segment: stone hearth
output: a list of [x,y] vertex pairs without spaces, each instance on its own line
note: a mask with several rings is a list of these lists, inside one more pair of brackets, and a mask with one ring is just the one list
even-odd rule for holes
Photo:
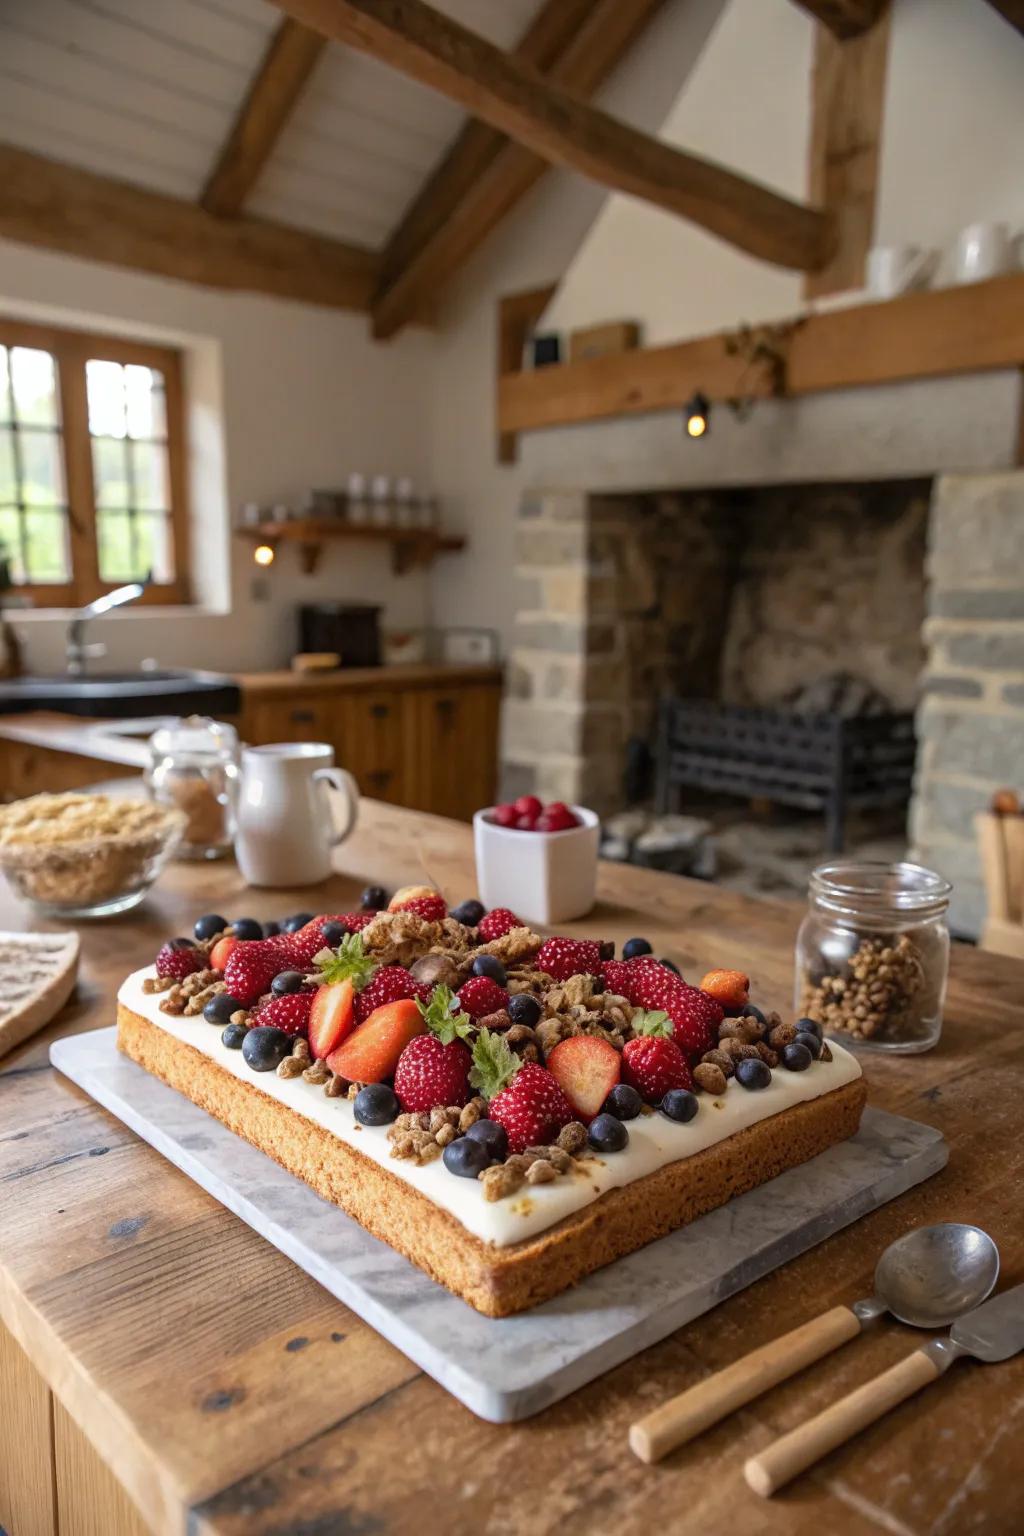
[[523,498],[518,525],[518,569],[523,596],[510,663],[504,741],[504,790],[586,802],[605,814],[623,809],[626,744],[632,736],[650,740],[657,697],[664,691],[758,705],[778,702],[815,677],[842,670],[863,678],[899,708],[919,703],[921,747],[911,828],[915,854],[955,880],[954,921],[959,932],[977,933],[983,908],[971,817],[998,787],[1024,782],[1024,473],[939,477],[930,498],[927,481],[590,495],[582,491],[538,491]]

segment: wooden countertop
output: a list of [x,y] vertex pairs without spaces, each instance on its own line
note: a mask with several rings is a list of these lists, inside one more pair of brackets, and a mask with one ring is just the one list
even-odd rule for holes
[[[825,1307],[869,1295],[875,1258],[887,1243],[916,1223],[957,1218],[985,1225],[1002,1249],[1004,1285],[1024,1280],[1024,1137],[1024,965],[955,945],[943,1041],[927,1056],[864,1059],[872,1102],[940,1127],[952,1147],[947,1169],[536,1418],[504,1428],[479,1421],[305,1275],[46,1065],[54,1035],[110,1024],[118,982],[203,909],[268,917],[300,906],[344,910],[369,879],[389,885],[428,877],[456,901],[474,892],[470,828],[365,801],[358,831],[338,852],[337,877],[312,893],[247,892],[234,866],[174,866],[141,911],[84,929],[80,993],[57,1024],[5,1061],[0,1080],[0,1317],[60,1400],[49,1420],[70,1413],[160,1536],[336,1536],[352,1532],[545,1533],[573,1529],[632,1536],[684,1529],[840,1536],[1011,1533],[1024,1529],[1024,1492],[1011,1459],[1024,1425],[1024,1355],[996,1367],[965,1363],[765,1504],[741,1480],[743,1458],[905,1354],[922,1336],[890,1319],[653,1468],[627,1450],[627,1427],[638,1413]],[[716,962],[750,970],[759,1002],[788,1010],[797,907],[742,898],[709,885],[610,864],[602,868],[600,907],[578,930],[620,940],[642,932],[693,976]],[[0,927],[27,927],[26,912],[2,896]]]
[[0,739],[143,770],[151,761],[147,738],[160,722],[156,719],[142,721],[104,720],[73,716],[53,711],[32,711],[0,716]]
[[330,672],[299,673],[286,670],[232,675],[245,694],[256,693],[266,694],[306,692],[406,689],[501,683],[502,670],[499,665],[409,664],[370,668],[343,668]]

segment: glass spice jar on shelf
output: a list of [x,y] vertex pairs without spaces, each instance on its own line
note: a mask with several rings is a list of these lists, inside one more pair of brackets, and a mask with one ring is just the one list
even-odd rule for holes
[[231,851],[235,833],[235,809],[239,771],[237,734],[232,726],[206,717],[194,716],[169,723],[156,731],[150,739],[152,762],[145,777],[151,797],[157,802],[184,811],[188,822],[176,851],[177,858],[209,860],[223,857]]
[[799,1016],[813,1018],[828,1033],[855,1047],[902,1053],[922,1052],[934,1046],[940,1035],[949,956],[949,934],[945,919],[952,887],[942,876],[915,864],[838,861],[817,867],[809,882],[809,910],[800,927],[796,947],[795,1007]]

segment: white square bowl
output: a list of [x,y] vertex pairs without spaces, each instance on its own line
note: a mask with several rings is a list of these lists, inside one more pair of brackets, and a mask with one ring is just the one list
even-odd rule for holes
[[494,807],[479,811],[474,815],[474,836],[479,897],[487,908],[506,907],[531,924],[550,926],[585,916],[595,903],[600,822],[596,813],[584,807],[572,806],[581,824],[565,831],[549,833],[521,831],[500,826],[490,820]]

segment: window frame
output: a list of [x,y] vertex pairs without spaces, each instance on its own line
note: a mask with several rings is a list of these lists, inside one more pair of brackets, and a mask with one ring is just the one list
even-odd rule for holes
[[161,372],[164,382],[168,468],[170,495],[169,522],[174,555],[174,580],[148,583],[139,602],[152,605],[188,605],[191,601],[186,437],[182,353],[178,349],[127,338],[17,319],[0,314],[0,346],[33,348],[51,353],[55,362],[60,413],[59,437],[64,467],[71,577],[67,583],[26,583],[13,586],[10,595],[29,598],[34,608],[78,608],[124,584],[124,580],[105,581],[100,577],[92,442],[89,427],[86,368],[89,359],[141,365]]

